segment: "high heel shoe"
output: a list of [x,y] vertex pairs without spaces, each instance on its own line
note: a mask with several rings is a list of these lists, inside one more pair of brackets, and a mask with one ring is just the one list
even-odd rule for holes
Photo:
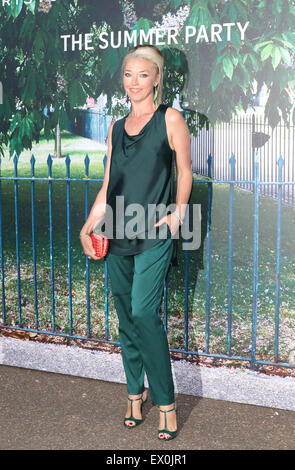
[[[167,413],[174,410],[177,411],[177,409],[175,405],[174,405],[172,409],[168,410],[161,410],[159,411],[165,413],[165,424],[163,429],[158,430],[158,439],[166,441],[170,440],[176,437],[178,432],[178,430],[173,431],[169,431],[167,428],[167,422],[166,413]],[[170,435],[170,437],[169,438],[165,437],[160,438],[159,435],[162,433],[166,433]]]
[[[142,407],[143,403],[147,400],[147,396],[144,401],[143,399],[143,392],[139,398],[134,398],[132,399],[128,397],[128,400],[131,401],[131,413],[130,417],[126,418],[125,416],[124,421],[124,426],[130,429],[135,427],[139,425],[143,422],[143,419],[138,419],[134,417],[133,416],[133,411],[132,407],[133,405],[133,401],[142,400],[141,404],[140,411],[142,411]],[[130,425],[126,424],[126,421],[134,421],[135,423],[134,425]]]

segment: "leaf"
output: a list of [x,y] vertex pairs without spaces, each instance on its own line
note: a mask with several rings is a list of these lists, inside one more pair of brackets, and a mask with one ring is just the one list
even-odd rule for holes
[[35,8],[36,4],[35,0],[31,0],[31,3],[27,4],[26,5],[29,10],[33,13],[35,13]]
[[289,79],[289,75],[287,70],[283,68],[281,68],[277,73],[277,79],[280,89],[280,94],[287,86],[288,88]]
[[228,75],[229,79],[232,79],[233,71],[233,66],[232,61],[228,58],[230,57],[224,57],[222,62],[223,64],[223,69],[227,77]]
[[222,82],[224,77],[224,70],[219,68],[221,67],[215,66],[212,72],[210,83],[213,92],[214,91],[215,91]]
[[171,0],[170,4],[172,8],[177,8],[181,5],[182,1],[183,0]]
[[[290,41],[281,39],[282,38],[278,38],[278,41],[282,43],[283,45],[284,46],[290,48],[292,50],[294,49],[295,45],[294,43],[293,45]],[[295,38],[294,41],[295,43]]]
[[230,20],[232,22],[236,22],[237,18],[237,13],[236,8],[234,4],[231,4],[229,8]]
[[274,70],[276,69],[279,64],[281,60],[281,54],[280,49],[279,47],[275,47],[273,50],[272,55],[272,63]]
[[40,55],[40,53],[43,53],[44,48],[45,50],[45,45],[42,31],[38,31],[35,38],[33,45],[33,51],[34,51],[36,55]]
[[249,56],[252,62],[253,67],[255,71],[258,70],[258,63],[255,56],[251,54],[249,54]]
[[291,66],[292,64],[291,58],[290,54],[288,50],[282,47],[278,48],[280,49],[281,56],[287,65]]
[[75,80],[70,84],[69,89],[69,96],[70,104],[73,106],[77,106],[84,105],[86,100],[87,96],[82,85],[78,80]]
[[145,34],[148,34],[149,30],[152,25],[150,21],[147,19],[140,17],[133,27],[131,31],[137,31],[137,36],[139,36],[140,32],[140,30],[144,30]]
[[269,41],[264,41],[255,45],[253,48],[255,52],[256,51],[257,53],[257,50],[267,44],[272,43],[272,41],[268,40]]
[[35,23],[35,17],[31,15],[27,15],[24,20],[22,26],[20,30],[20,38],[23,39],[25,38],[25,40],[31,40],[31,37],[32,33]]
[[276,126],[280,121],[280,116],[277,107],[273,107],[268,109],[270,110],[266,116],[268,119],[269,123],[272,128],[275,128]]
[[231,44],[234,45],[237,51],[240,49],[240,45],[241,41],[240,35],[237,31],[233,30],[231,36]]
[[13,17],[16,18],[20,13],[22,9],[23,4],[23,0],[18,0],[18,2],[16,2],[16,0],[12,1],[14,2],[11,2],[11,12]]
[[246,19],[248,14],[247,10],[246,9],[242,4],[243,3],[237,2],[236,5],[236,7],[239,12],[239,17]]
[[35,338],[37,335],[37,333],[29,332],[29,337],[31,338]]
[[21,116],[20,113],[16,113],[13,118],[12,122],[10,126],[10,129],[9,129],[12,134],[21,120]]
[[63,108],[62,107],[59,111],[59,121],[60,129],[67,129],[68,121],[68,116],[66,110]]
[[282,1],[280,0],[276,0],[272,3],[272,7],[274,16],[278,16],[281,15],[282,11]]
[[234,66],[238,66],[237,65],[239,61],[239,58],[235,56],[232,56],[232,62]]
[[19,135],[19,129],[17,128],[10,141],[10,155],[13,155],[14,151],[19,155],[21,154],[22,148],[21,139]]
[[261,52],[261,58],[264,62],[272,53],[273,47],[274,47],[272,43],[270,44],[268,44]]
[[117,70],[119,60],[118,57],[118,53],[116,49],[111,47],[108,47],[102,54],[101,66],[102,70],[106,73],[109,72],[111,79]]
[[190,10],[189,16],[188,19],[188,24],[194,25],[196,27],[198,26],[199,12],[199,8],[197,4],[197,2],[194,2]]
[[52,137],[51,134],[51,119],[46,117],[44,117],[44,137],[48,140]]
[[35,78],[35,73],[32,72],[30,75],[27,75],[26,80],[24,91],[22,92],[21,97],[22,101],[29,101],[35,97],[37,86]]

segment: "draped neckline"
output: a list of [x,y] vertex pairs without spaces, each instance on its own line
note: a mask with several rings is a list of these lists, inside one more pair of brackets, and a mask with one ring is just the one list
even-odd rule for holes
[[129,114],[128,115],[124,117],[123,127],[124,133],[127,137],[132,139],[133,138],[140,136],[145,129],[148,124],[152,121],[155,115],[161,106],[161,102],[158,107],[154,112],[152,116],[148,122],[144,125],[138,134],[130,135],[129,135],[125,129],[125,124],[126,118],[127,118]]

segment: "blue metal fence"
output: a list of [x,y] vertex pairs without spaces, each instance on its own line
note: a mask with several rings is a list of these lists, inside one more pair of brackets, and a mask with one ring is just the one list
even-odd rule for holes
[[[205,331],[206,345],[204,351],[189,349],[189,317],[188,313],[189,295],[189,250],[184,250],[185,275],[184,282],[184,329],[183,334],[184,348],[170,348],[171,352],[244,361],[248,361],[254,370],[257,364],[278,365],[284,367],[292,367],[288,362],[279,362],[280,300],[281,238],[282,189],[285,184],[294,185],[294,181],[282,182],[282,170],[284,161],[281,155],[278,161],[278,181],[266,182],[260,180],[259,171],[259,156],[255,151],[254,166],[254,180],[235,180],[236,159],[234,153],[229,160],[230,166],[230,180],[215,180],[211,178],[212,154],[208,158],[208,179],[193,180],[193,184],[205,183],[208,187],[207,222],[206,279],[206,318]],[[110,339],[109,328],[109,294],[107,261],[104,262],[105,278],[105,310],[104,314],[105,326],[105,336],[101,338],[94,337],[91,330],[90,285],[89,259],[85,255],[85,278],[86,288],[85,311],[87,319],[87,336],[81,336],[73,334],[71,241],[70,184],[75,181],[84,186],[85,204],[85,221],[88,217],[89,195],[89,184],[104,181],[98,178],[89,178],[89,157],[85,156],[85,177],[77,178],[71,177],[70,172],[71,159],[68,154],[65,160],[66,170],[66,178],[52,177],[52,157],[48,156],[48,177],[35,177],[35,159],[32,154],[31,163],[31,175],[27,177],[18,176],[18,157],[14,155],[14,176],[1,176],[1,157],[0,161],[0,240],[1,274],[2,321],[0,327],[79,339],[105,342],[120,346],[119,342]],[[232,355],[232,317],[233,253],[233,202],[235,186],[242,183],[253,185],[254,191],[253,276],[252,283],[252,324],[251,355],[247,356]],[[264,184],[272,184],[277,186],[277,216],[275,314],[274,361],[261,360],[257,358],[256,349],[258,290],[259,266],[258,262],[259,218],[259,200],[261,189]],[[228,298],[227,321],[227,347],[223,354],[212,353],[210,349],[211,321],[210,300],[211,278],[211,206],[213,186],[215,183],[229,185],[229,191],[228,262]],[[67,265],[68,287],[68,332],[64,333],[56,330],[54,257],[52,187],[60,181],[66,182],[66,196],[65,200],[67,220]],[[39,329],[38,292],[35,228],[36,215],[35,210],[35,184],[38,180],[48,185],[49,223],[50,277],[51,299],[51,329]],[[18,186],[24,181],[29,181],[31,185],[31,217],[33,280],[34,288],[35,327],[31,328],[25,325],[22,313],[21,290],[21,265],[19,249],[19,239],[20,235],[18,214],[19,210],[19,201]],[[18,324],[14,326],[8,323],[6,314],[5,269],[3,243],[3,204],[2,181],[11,181],[14,185],[14,213],[16,248],[17,278]],[[167,332],[167,302],[168,294],[166,277],[164,288],[164,325]]]

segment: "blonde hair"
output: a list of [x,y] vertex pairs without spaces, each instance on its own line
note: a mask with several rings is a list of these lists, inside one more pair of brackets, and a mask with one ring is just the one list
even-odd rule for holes
[[126,61],[131,58],[140,58],[148,60],[152,62],[156,66],[157,72],[159,75],[159,81],[157,87],[158,92],[157,97],[157,101],[159,105],[162,101],[163,77],[164,58],[162,54],[158,48],[152,45],[146,44],[148,45],[139,45],[130,50],[123,59],[121,71],[122,77],[123,77]]

